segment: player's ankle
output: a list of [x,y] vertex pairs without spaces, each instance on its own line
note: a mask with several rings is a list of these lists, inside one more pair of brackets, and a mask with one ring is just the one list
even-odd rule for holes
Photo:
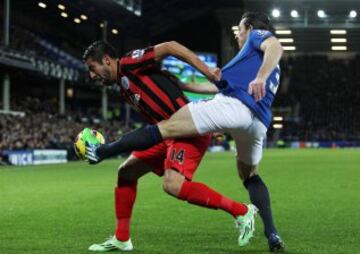
[[115,234],[115,239],[118,241],[122,242],[126,242],[130,240],[130,236],[128,235],[124,236],[126,235],[121,235]]

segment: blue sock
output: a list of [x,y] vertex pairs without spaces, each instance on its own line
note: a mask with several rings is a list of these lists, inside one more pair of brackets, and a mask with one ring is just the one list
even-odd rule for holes
[[259,213],[261,217],[264,224],[264,228],[265,234],[267,238],[273,233],[278,234],[274,224],[272,216],[270,201],[270,196],[268,190],[266,186],[258,174],[245,180],[244,184],[247,189],[248,190],[251,202],[259,209]]

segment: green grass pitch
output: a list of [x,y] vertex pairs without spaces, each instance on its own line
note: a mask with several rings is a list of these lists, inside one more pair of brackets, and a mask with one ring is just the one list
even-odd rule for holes
[[[42,254],[89,253],[86,248],[93,243],[101,242],[114,231],[113,190],[116,178],[116,171],[119,161],[110,160],[96,166],[90,166],[83,162],[75,162],[63,165],[16,167],[0,167],[0,254],[37,253]],[[287,246],[287,253],[309,254],[334,253],[360,253],[360,150],[266,150],[260,171],[271,192],[274,217],[278,228]],[[243,248],[237,246],[237,235],[232,218],[222,211],[209,210],[191,205],[168,196],[162,190],[160,177],[150,174],[139,181],[138,197],[133,216],[132,231],[132,238],[135,248],[134,253],[168,254],[195,253],[231,254],[246,253],[267,253],[267,246],[263,233],[262,225],[258,216],[256,234],[249,245]],[[247,193],[238,179],[235,169],[235,162],[233,153],[219,153],[206,155],[195,177],[195,181],[201,181],[236,200],[248,202]]]

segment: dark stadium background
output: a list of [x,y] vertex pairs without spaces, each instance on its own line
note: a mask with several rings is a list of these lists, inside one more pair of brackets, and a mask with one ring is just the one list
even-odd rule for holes
[[[273,111],[278,129],[269,129],[267,146],[360,146],[360,125],[358,117],[359,107],[359,63],[360,37],[358,17],[350,18],[348,13],[360,6],[358,1],[321,1],[187,1],[117,1],[113,0],[95,1],[4,1],[0,4],[2,16],[0,73],[2,81],[2,125],[0,150],[44,148],[64,148],[68,150],[68,158],[73,159],[71,144],[76,134],[86,125],[103,130],[106,137],[111,140],[119,136],[122,132],[141,125],[142,120],[118,99],[116,87],[107,91],[89,80],[81,58],[84,49],[93,41],[105,38],[118,49],[120,55],[130,50],[170,40],[176,40],[195,51],[215,54],[219,66],[223,66],[237,51],[232,27],[236,26],[243,10],[261,10],[271,15],[273,8],[279,8],[281,15],[272,19],[277,29],[291,29],[291,35],[278,35],[279,38],[292,38],[295,42],[283,44],[297,47],[295,51],[285,51],[282,63],[282,84],[274,104]],[[330,35],[330,29],[346,29],[346,35]],[[335,52],[331,50],[332,45],[348,46],[346,51]],[[7,110],[27,113],[24,118],[8,114]],[[333,43],[329,41],[333,38],[346,38],[346,43]],[[321,9],[325,10],[327,17],[319,18],[316,12]],[[298,10],[299,17],[293,19],[290,15],[290,10]],[[226,138],[213,141],[217,143],[225,143],[224,147],[229,148]],[[9,41],[5,42],[5,32],[9,29]],[[9,2],[9,14],[4,7]],[[5,83],[9,84],[9,93],[5,87]],[[40,7],[39,3],[46,4],[45,8]],[[66,10],[61,10],[59,4],[64,6]],[[76,17],[81,23],[73,22]],[[61,17],[62,11],[68,17]],[[99,122],[108,119],[104,125]],[[26,124],[32,120],[34,125]],[[17,127],[21,121],[25,123]],[[86,21],[80,16],[85,15]]]
[[[294,40],[283,44],[293,50],[285,50],[281,63],[282,73],[280,86],[273,107],[274,120],[269,130],[261,173],[272,191],[274,213],[290,253],[355,253],[359,248],[359,207],[360,87],[360,0],[268,0],[36,0],[0,0],[0,197],[0,253],[85,253],[91,242],[100,241],[113,229],[113,214],[112,193],[118,160],[110,160],[101,165],[109,171],[91,167],[83,162],[67,162],[74,159],[73,140],[85,126],[100,130],[107,140],[114,140],[126,132],[145,124],[140,116],[121,101],[116,86],[106,89],[90,80],[81,59],[84,49],[94,41],[104,38],[116,47],[120,55],[130,50],[170,40],[178,41],[196,52],[214,54],[217,58],[218,66],[222,66],[238,52],[233,32],[244,11],[262,11],[270,16],[277,30],[291,30],[290,34],[277,34],[278,38]],[[169,253],[168,245],[174,247],[173,253],[240,253],[236,245],[231,245],[233,235],[226,233],[220,237],[214,232],[222,232],[224,219],[182,205],[163,195],[159,198],[160,188],[159,179],[152,176],[144,180],[134,219],[134,234],[141,253]],[[235,173],[232,152],[208,153],[199,171],[199,177],[237,199],[247,198]],[[212,150],[217,151],[231,150],[233,145],[230,137],[217,135],[213,137]],[[257,254],[266,248],[259,228],[254,243],[248,250]],[[168,216],[175,211],[182,211],[186,216],[181,220]],[[164,209],[155,212],[152,200]],[[277,8],[280,12],[280,17],[273,17],[272,13]],[[294,18],[289,14],[296,9],[299,16]],[[332,38],[346,40],[346,42],[331,42]],[[325,11],[325,17],[319,17],[319,10]],[[341,46],[340,50],[332,50],[333,46]],[[335,35],[330,30],[342,30]],[[188,225],[199,225],[188,230]],[[179,234],[182,242],[177,242]]]

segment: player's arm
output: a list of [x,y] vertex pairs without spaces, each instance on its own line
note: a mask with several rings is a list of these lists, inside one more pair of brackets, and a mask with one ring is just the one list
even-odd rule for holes
[[264,54],[263,62],[257,74],[257,78],[261,78],[266,80],[278,64],[282,55],[283,51],[283,49],[279,41],[274,37],[270,37],[264,41],[261,45],[260,48],[264,53]]
[[178,79],[177,77],[166,70],[163,70],[163,73],[167,74],[170,79],[175,83],[177,84],[177,85],[181,90],[191,92],[203,94],[214,94],[218,92],[219,92],[219,90],[216,85],[210,82],[208,82],[196,83],[193,79],[191,82],[185,83]]
[[171,42],[166,42],[159,44],[154,47],[155,59],[156,61],[160,61],[167,56],[173,56],[189,64],[200,72],[205,76],[206,76],[208,80],[212,82],[220,80],[220,73],[211,69],[204,63],[199,59],[197,55],[187,48],[181,44],[175,41],[169,41]]
[[274,36],[268,38],[261,43],[260,48],[264,53],[263,61],[255,79],[249,84],[249,94],[253,95],[256,101],[260,101],[265,95],[266,90],[265,89],[266,81],[270,74],[275,69],[279,62],[283,52],[283,49],[280,43]]
[[205,94],[215,94],[219,92],[219,90],[213,83],[209,82],[198,83],[192,82],[188,83],[184,83],[180,81],[178,81],[178,84],[180,88],[184,91],[192,92],[196,93]]

